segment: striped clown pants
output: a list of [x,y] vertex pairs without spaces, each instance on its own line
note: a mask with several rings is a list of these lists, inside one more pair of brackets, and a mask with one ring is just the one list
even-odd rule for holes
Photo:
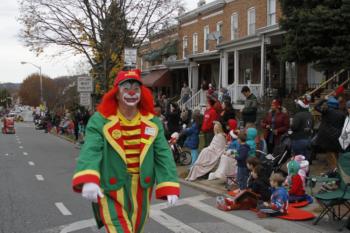
[[152,188],[145,189],[141,187],[139,174],[133,174],[123,187],[116,191],[105,192],[103,198],[99,200],[99,210],[102,221],[108,233],[139,233],[143,232],[144,224],[148,217],[148,214],[152,192]]

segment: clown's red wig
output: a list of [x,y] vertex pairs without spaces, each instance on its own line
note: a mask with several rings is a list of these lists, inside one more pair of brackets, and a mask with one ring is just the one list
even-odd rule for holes
[[[118,92],[118,86],[116,86],[104,95],[102,101],[99,105],[97,109],[99,113],[100,113],[105,117],[107,118],[117,113],[118,106],[118,102],[117,101],[116,96]],[[143,115],[148,115],[149,113],[154,114],[154,108],[153,97],[151,92],[147,87],[143,86],[141,86],[141,96],[140,101],[138,105],[140,113]]]

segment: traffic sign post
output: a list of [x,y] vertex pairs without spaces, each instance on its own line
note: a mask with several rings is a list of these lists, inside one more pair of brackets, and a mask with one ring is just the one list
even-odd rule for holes
[[92,109],[91,93],[93,93],[93,81],[91,77],[85,76],[81,76],[83,77],[78,77],[77,84],[77,91],[79,92],[80,96],[79,95],[80,100],[79,102],[81,106],[84,106],[88,108],[88,109]]
[[129,48],[125,48],[124,51],[124,65],[125,67],[129,67],[136,68],[137,62],[137,49]]

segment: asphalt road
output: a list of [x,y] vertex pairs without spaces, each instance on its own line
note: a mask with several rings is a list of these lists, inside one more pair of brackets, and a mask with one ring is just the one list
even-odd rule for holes
[[[16,123],[16,135],[0,135],[0,233],[66,233],[70,232],[83,233],[104,232],[96,229],[92,215],[90,204],[71,190],[71,180],[79,150],[73,144],[55,136],[34,129],[33,123]],[[317,228],[311,227],[310,223],[299,224],[275,219],[258,220],[255,214],[249,211],[224,212],[214,209],[215,197],[183,185],[181,199],[176,207],[169,208],[162,202],[153,200],[149,220],[145,228],[145,233],[170,233],[174,232],[181,233],[234,233],[259,232],[263,233],[276,232],[331,232],[329,228],[325,231],[324,224]]]

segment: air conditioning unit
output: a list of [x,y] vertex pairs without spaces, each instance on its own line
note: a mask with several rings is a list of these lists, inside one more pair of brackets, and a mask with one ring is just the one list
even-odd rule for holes
[[208,40],[217,40],[221,38],[221,33],[218,31],[214,31],[216,32],[209,33],[208,36]]

